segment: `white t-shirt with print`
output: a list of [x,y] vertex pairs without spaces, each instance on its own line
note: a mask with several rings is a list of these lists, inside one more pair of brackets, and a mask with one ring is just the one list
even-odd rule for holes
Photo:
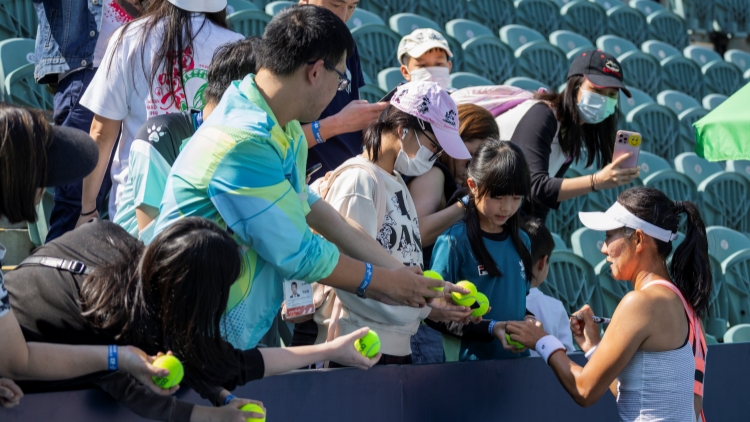
[[[144,45],[140,41],[144,21],[136,22],[128,27],[120,45],[114,50],[122,28],[117,29],[112,35],[98,71],[79,102],[99,116],[114,120],[122,120],[121,137],[111,166],[112,186],[109,203],[109,215],[115,215],[124,184],[127,180],[129,153],[134,136],[146,120],[153,116],[186,110],[190,108],[203,109],[202,94],[206,84],[206,73],[215,50],[221,45],[243,39],[242,35],[216,25],[207,20],[203,14],[192,14],[193,46],[184,51],[182,84],[176,90],[176,101],[173,100],[166,85],[166,71],[159,73],[153,82],[147,80],[153,55],[159,46],[163,22],[157,25],[153,35],[148,37]],[[145,49],[145,76],[142,69],[140,47]],[[176,63],[170,71],[177,72]]]
[[128,14],[115,0],[104,0],[102,8],[101,25],[97,42],[94,52],[93,64],[94,68],[99,67],[106,51],[109,39],[118,28],[133,20],[133,17]]
[[[543,324],[544,328],[547,333],[556,337],[565,345],[568,353],[575,352],[570,324],[568,315],[561,301],[551,297],[547,296],[537,288],[531,288],[526,299],[526,308]],[[531,356],[540,356],[535,351],[531,350]]]

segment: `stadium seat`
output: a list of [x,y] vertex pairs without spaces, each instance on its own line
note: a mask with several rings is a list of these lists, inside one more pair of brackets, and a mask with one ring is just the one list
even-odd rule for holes
[[445,27],[447,33],[459,42],[463,43],[476,36],[483,35],[493,35],[493,31],[486,26],[474,21],[466,19],[455,19],[448,22]]
[[572,62],[576,55],[581,52],[590,50],[595,48],[593,43],[585,37],[572,31],[562,30],[558,30],[549,35],[549,40],[552,45],[556,46],[566,53],[568,59]]
[[563,302],[567,312],[572,313],[577,312],[584,304],[589,304],[597,315],[601,315],[602,307],[601,293],[598,288],[597,281],[594,270],[587,261],[568,250],[556,250],[551,254],[549,273],[545,282],[539,287],[542,292]]
[[638,51],[638,47],[633,42],[621,37],[613,35],[603,35],[596,40],[596,46],[603,51],[618,57],[625,53],[632,51]]
[[478,36],[468,41],[463,44],[464,58],[464,70],[471,72],[484,77],[492,81],[496,84],[499,84],[515,74],[516,62],[513,52],[508,46],[500,41],[497,37],[491,36]]
[[589,0],[599,5],[606,11],[607,11],[614,8],[622,6],[626,6],[626,5],[623,1],[617,0]]
[[619,107],[623,118],[627,116],[630,112],[639,106],[645,104],[654,103],[653,98],[647,93],[641,90],[626,85],[631,93],[632,99],[622,94],[619,97]]
[[525,89],[532,92],[537,92],[541,87],[551,92],[551,87],[537,80],[527,77],[514,77],[505,81],[503,84],[504,85],[514,86],[520,88]]
[[631,183],[610,189],[603,189],[589,194],[589,199],[585,209],[587,211],[605,211],[615,203],[619,194],[626,190],[635,186],[639,186],[641,183],[639,179],[634,179]]
[[363,72],[363,79],[366,85],[367,84],[372,84],[376,82],[365,72]]
[[640,11],[644,16],[648,16],[656,12],[665,10],[664,6],[663,6],[657,2],[650,0],[636,0],[630,2],[630,6]]
[[546,36],[547,36],[556,30],[561,29],[562,19],[557,5],[549,0],[515,0],[516,16],[516,21],[511,23],[516,23],[521,24],[536,30]]
[[741,50],[735,49],[730,49],[724,53],[724,57],[726,61],[732,63],[738,67],[741,71],[745,72],[750,70],[750,53]]
[[726,163],[726,171],[736,173],[742,175],[750,181],[750,160],[727,160]]
[[686,152],[679,155],[674,159],[675,169],[679,172],[684,174],[690,178],[696,185],[700,185],[705,179],[712,175],[722,172],[723,170],[719,164],[714,162],[710,162],[698,156],[693,152]]
[[750,232],[750,218],[748,218],[748,209],[750,209],[750,184],[744,176],[731,172],[722,171],[708,177],[698,185],[698,191],[701,196],[701,210],[705,220],[715,225],[721,225],[742,232]]
[[641,145],[641,150],[651,152],[664,158],[670,160],[674,159],[681,151],[679,140],[680,130],[678,118],[670,109],[657,104],[653,103],[639,106],[627,114],[626,119],[627,125],[630,130],[636,131],[641,133],[644,141]]
[[739,39],[745,38],[750,32],[750,6],[746,0],[715,0],[714,15],[714,29],[719,32],[730,34]]
[[516,10],[511,0],[467,0],[467,18],[491,28],[491,30],[496,31],[503,26],[513,23],[516,17]]
[[709,94],[703,98],[702,103],[704,108],[710,111],[716,108],[728,98],[726,95],[716,94]]
[[353,37],[357,45],[361,60],[362,70],[370,75],[377,75],[380,70],[389,67],[401,66],[396,57],[396,53],[401,37],[397,34],[388,28],[378,24],[366,24],[356,28],[351,31]]
[[287,8],[295,5],[298,2],[290,1],[274,1],[267,4],[265,8],[265,12],[270,15],[274,16],[278,13]]
[[621,5],[607,10],[609,33],[626,39],[640,46],[646,40],[648,33],[648,24],[645,16],[638,11],[626,5]]
[[714,0],[670,0],[670,9],[685,20],[687,26],[692,32],[704,34],[713,31],[713,18]]
[[704,75],[704,91],[707,93],[717,93],[725,95],[731,95],[743,86],[743,79],[742,72],[738,67],[731,63],[724,61],[720,55],[711,49],[699,46],[692,45],[685,48],[684,53],[685,57],[689,58],[696,62],[701,68]]
[[536,78],[548,86],[557,86],[566,82],[569,66],[569,62],[567,57],[563,51],[543,40],[529,43],[519,48],[514,52],[517,59],[517,69],[516,73],[531,78]]
[[703,106],[694,98],[681,92],[673,90],[667,90],[659,93],[656,98],[658,103],[669,108],[676,114],[678,114],[693,108]]
[[662,75],[661,90],[675,90],[683,92],[697,99],[703,98],[703,74],[699,66],[694,62],[684,57],[678,56],[672,56],[661,61]]
[[447,22],[453,19],[465,18],[467,14],[467,7],[466,0],[418,0],[415,13],[430,19],[436,22],[443,28]]
[[460,89],[468,87],[477,86],[482,86],[495,85],[495,83],[481,76],[468,72],[455,72],[451,74],[451,86],[456,89]]
[[731,326],[743,323],[750,323],[750,250],[741,250],[721,264],[724,277],[724,288],[728,297],[728,321]]
[[379,101],[388,93],[375,85],[368,84],[360,88],[359,87],[360,98],[366,100],[370,103],[374,103]]
[[532,42],[539,41],[546,41],[546,38],[542,34],[535,30],[522,25],[517,25],[507,25],[501,28],[499,32],[500,39],[515,51],[519,49],[520,47]]
[[570,239],[573,251],[577,255],[583,258],[593,266],[591,267],[596,267],[601,261],[606,259],[606,257],[601,251],[604,244],[605,236],[603,232],[590,229],[586,227],[581,227],[572,234]]
[[4,101],[20,106],[45,110],[52,110],[54,98],[47,91],[45,86],[36,83],[34,77],[35,63],[29,63],[11,72],[5,77],[4,84]]
[[244,10],[260,10],[255,4],[247,0],[228,0],[226,8],[226,14],[229,15],[236,12]]
[[738,252],[745,249],[750,249],[750,240],[744,234],[728,228],[719,226],[708,226],[706,231],[708,242],[709,253],[722,263]]
[[48,233],[52,210],[54,203],[54,188],[48,188],[43,191],[42,200],[36,205],[37,221],[33,223],[27,223],[28,231],[31,242],[37,247],[41,246],[45,243]]
[[739,324],[729,328],[726,333],[724,339],[724,343],[733,343],[750,342],[750,324]]
[[642,51],[651,55],[661,62],[667,58],[677,56],[682,56],[682,53],[676,48],[664,42],[660,41],[652,40],[648,40],[641,45]]
[[560,8],[573,1],[576,1],[574,0],[551,0],[556,4],[560,7]]
[[[572,233],[583,225],[578,218],[578,212],[586,208],[590,196],[583,195],[560,202],[559,209],[549,211],[545,224],[551,231],[560,234],[564,239],[569,240]],[[566,178],[582,176],[575,170],[569,168],[565,175]]]
[[378,87],[386,92],[389,92],[398,85],[405,80],[403,76],[399,67],[391,67],[381,70],[378,74]]
[[0,0],[0,40],[15,38],[35,38],[37,34],[37,15],[35,10],[34,3],[30,0]]
[[728,289],[725,285],[724,275],[721,263],[714,257],[709,254],[709,260],[713,280],[712,291],[709,300],[708,312],[703,316],[703,323],[706,333],[714,336],[719,339],[723,339],[726,332],[730,313]]
[[350,30],[365,24],[377,24],[385,26],[385,21],[379,16],[373,13],[366,10],[360,8],[356,8],[351,17],[347,22],[347,26],[348,26]]
[[680,124],[680,135],[683,151],[693,151],[695,146],[695,132],[692,124],[699,120],[708,113],[697,100],[692,97],[678,91],[668,90],[658,94],[657,99],[658,103],[672,110],[678,117]]
[[[683,174],[670,169],[666,169],[654,172],[646,177],[641,176],[643,185],[649,187],[657,189],[665,193],[672,200],[679,200],[690,201],[700,205],[701,199],[698,193],[695,183],[689,178]],[[686,231],[686,226],[683,219],[679,227],[681,231]],[[645,152],[641,152],[641,160]]]
[[[0,87],[4,86],[5,79],[9,73],[27,64],[35,62],[34,57],[34,53],[35,41],[32,39],[14,38],[0,41]],[[0,91],[0,100],[3,99],[2,89]]]
[[722,57],[716,52],[712,49],[706,47],[695,45],[691,45],[686,47],[683,51],[684,56],[695,61],[698,65],[702,67],[711,62],[718,60],[722,60]]
[[559,10],[563,20],[563,29],[575,31],[588,38],[591,42],[595,42],[599,37],[607,33],[608,28],[607,15],[605,10],[597,4],[583,0],[580,0],[569,3]]
[[417,4],[419,0],[360,0],[358,7],[362,8],[378,15],[385,21],[387,22],[390,17],[399,13],[414,13],[416,10]]
[[638,50],[626,52],[618,58],[624,70],[624,83],[628,86],[633,86],[644,91],[654,98],[661,89],[661,68],[659,62],[651,56]]
[[638,163],[641,168],[639,179],[643,180],[651,175],[663,170],[673,170],[669,162],[662,157],[646,151],[641,151],[639,154],[639,159]]
[[665,42],[679,49],[686,47],[689,42],[686,26],[684,20],[677,15],[667,10],[662,10],[653,13],[647,17],[650,38]]
[[554,250],[569,250],[568,246],[559,234],[555,233],[551,233],[552,236],[554,241]]
[[242,10],[227,16],[227,24],[230,29],[247,37],[254,36],[262,36],[264,32],[266,25],[271,21],[272,17],[263,11],[255,10]]

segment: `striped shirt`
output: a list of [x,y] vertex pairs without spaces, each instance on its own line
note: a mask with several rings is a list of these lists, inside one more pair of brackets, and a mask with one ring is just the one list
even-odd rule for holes
[[232,288],[223,326],[227,340],[237,348],[246,349],[254,347],[270,327],[283,302],[283,280],[291,279],[313,282],[330,276],[338,261],[339,253],[335,245],[312,233],[305,220],[311,205],[320,198],[305,185],[305,166],[307,158],[307,144],[299,122],[292,121],[282,128],[255,84],[252,73],[240,81],[233,82],[224,94],[220,103],[187,144],[176,160],[169,175],[155,230],[157,234],[174,221],[187,216],[205,217],[231,230],[243,256],[243,272]]

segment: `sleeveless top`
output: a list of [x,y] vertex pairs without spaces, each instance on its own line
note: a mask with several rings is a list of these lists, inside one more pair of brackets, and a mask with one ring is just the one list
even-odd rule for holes
[[[673,284],[666,281],[654,281],[643,288],[653,285],[659,285],[669,288],[680,297],[689,320],[689,331],[688,338],[684,345],[678,349],[662,352],[638,351],[618,377],[618,391],[617,404],[620,421],[646,422],[659,421],[668,422],[691,421],[695,420],[694,407],[694,393],[702,396],[703,372],[705,365],[705,344],[699,319],[677,288]],[[702,411],[701,418],[705,421]]]

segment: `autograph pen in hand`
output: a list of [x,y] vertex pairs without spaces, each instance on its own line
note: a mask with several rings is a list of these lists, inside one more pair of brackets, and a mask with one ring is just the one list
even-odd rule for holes
[[[611,319],[597,316],[593,316],[592,318],[593,322],[600,324],[607,324],[611,322]],[[570,318],[574,318],[580,321],[584,318],[576,314],[574,314],[569,316]]]

